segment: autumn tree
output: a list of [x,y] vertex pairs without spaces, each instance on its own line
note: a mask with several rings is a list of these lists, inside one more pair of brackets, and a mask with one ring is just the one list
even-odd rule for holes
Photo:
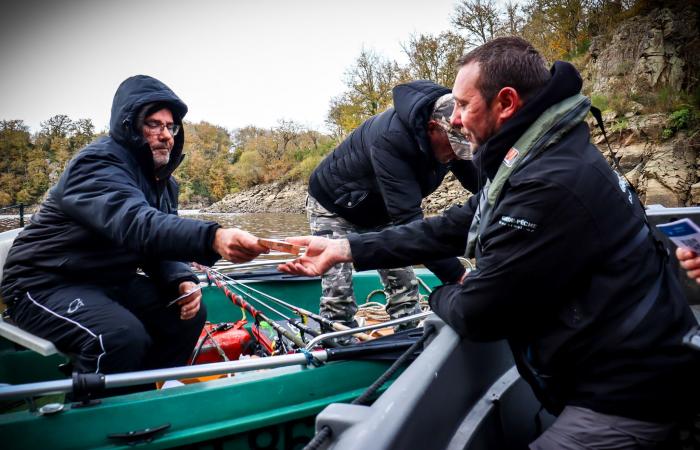
[[455,7],[454,12],[451,18],[451,22],[456,29],[464,33],[466,37],[467,44],[471,46],[478,46],[483,44],[494,38],[501,26],[500,13],[495,0],[460,0]]
[[407,68],[409,74],[412,79],[428,79],[444,86],[451,87],[455,78],[458,60],[465,50],[466,42],[462,36],[452,32],[444,32],[436,36],[419,34],[411,36],[407,42],[401,45],[409,60]]
[[185,158],[175,174],[180,183],[180,197],[182,202],[208,203],[219,200],[234,189],[233,168],[234,155],[232,139],[229,133],[225,128],[202,121],[195,124],[184,121],[185,143],[183,151]]
[[403,81],[407,81],[406,72],[395,62],[382,57],[372,50],[363,49],[355,63],[346,73],[345,84],[347,88],[345,92],[331,100],[331,106],[328,116],[328,123],[339,137],[344,137],[366,119],[388,108],[392,103],[391,89],[397,84]]
[[29,130],[22,120],[0,120],[0,206],[6,206],[24,200],[23,198],[17,199],[17,194],[22,190],[22,186],[28,176],[27,165],[29,154],[33,147]]
[[517,36],[522,34],[523,27],[525,23],[525,19],[522,8],[519,4],[512,0],[511,0],[503,4],[503,10],[502,19],[500,23],[500,27],[497,34],[500,36]]

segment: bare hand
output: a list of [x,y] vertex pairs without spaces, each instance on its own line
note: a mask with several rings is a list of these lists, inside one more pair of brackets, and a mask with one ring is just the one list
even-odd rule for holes
[[688,277],[695,280],[700,285],[700,257],[694,252],[686,249],[678,248],[676,250],[676,255],[680,263],[681,267],[685,269]]
[[278,270],[288,273],[297,275],[318,276],[326,272],[336,264],[344,262],[352,262],[349,242],[345,239],[332,240],[326,238],[310,236],[289,237],[285,241],[298,245],[307,247],[306,253],[293,261],[277,266]]
[[213,249],[224,258],[235,263],[240,263],[249,261],[255,258],[262,253],[268,253],[269,249],[259,245],[255,236],[245,231],[235,228],[219,228],[216,233],[213,245]]
[[[183,320],[193,319],[199,310],[201,305],[201,290],[198,290],[178,301],[178,305],[180,305],[180,318]],[[197,288],[197,284],[190,281],[186,281],[179,284],[179,294],[182,295]]]

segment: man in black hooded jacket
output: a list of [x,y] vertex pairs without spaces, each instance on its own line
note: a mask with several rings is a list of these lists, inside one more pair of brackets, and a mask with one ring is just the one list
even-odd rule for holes
[[337,262],[353,261],[358,270],[399,265],[465,253],[476,256],[477,266],[461,282],[438,287],[430,296],[431,309],[462,336],[481,341],[508,339],[519,371],[548,411],[559,415],[555,423],[530,446],[535,449],[643,448],[671,448],[675,426],[698,407],[698,360],[681,341],[696,322],[669,264],[668,254],[650,232],[643,207],[623,177],[611,169],[590,140],[590,132],[584,118],[590,107],[589,99],[580,95],[582,80],[572,64],[557,61],[548,73],[537,51],[520,38],[497,38],[463,56],[453,90],[456,104],[451,123],[462,127],[475,149],[473,163],[485,171],[489,183],[463,206],[450,208],[444,215],[374,233],[351,236],[346,241],[329,241],[319,238],[295,238],[290,241],[310,246],[305,256],[279,269],[307,275],[322,272]]
[[[470,157],[470,147],[462,135],[448,123],[454,104],[450,90],[429,81],[421,80],[399,85],[392,90],[394,107],[365,121],[329,155],[319,164],[310,177],[307,210],[312,233],[341,239],[349,233],[375,231],[390,225],[404,224],[422,218],[421,201],[440,185],[447,172],[451,170],[466,188],[475,193],[477,187],[476,174],[471,162],[457,159],[456,152],[462,154],[462,158]],[[320,308],[321,315],[350,324],[357,309],[352,288],[352,267],[348,264],[339,264],[323,275],[323,290]],[[387,311],[393,319],[420,312],[418,304],[418,283],[411,267],[379,270],[387,295]],[[463,276],[465,270],[455,257],[425,264],[444,282],[455,282]]]
[[[19,327],[53,342],[60,351],[74,356],[73,361],[77,371],[109,373],[182,365],[186,363],[202,329],[206,316],[199,291],[194,291],[199,281],[183,260],[211,265],[221,256],[236,262],[248,261],[266,250],[258,245],[255,237],[239,229],[224,229],[215,223],[177,217],[178,186],[171,175],[183,158],[184,133],[181,128],[187,107],[165,84],[149,76],[134,76],[124,81],[117,89],[112,106],[109,136],[100,138],[83,149],[72,159],[38,211],[15,240],[5,263],[0,291],[11,318]],[[183,297],[171,306],[166,306],[177,297]],[[140,268],[146,276],[136,273]]]

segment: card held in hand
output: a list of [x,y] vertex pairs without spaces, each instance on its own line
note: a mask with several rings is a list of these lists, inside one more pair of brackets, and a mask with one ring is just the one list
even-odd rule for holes
[[301,251],[302,247],[285,241],[280,240],[259,238],[258,240],[258,244],[272,250],[295,255],[299,255]]

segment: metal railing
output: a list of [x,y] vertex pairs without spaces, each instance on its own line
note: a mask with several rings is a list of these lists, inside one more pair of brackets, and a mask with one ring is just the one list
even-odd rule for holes
[[0,231],[6,231],[17,228],[21,228],[25,226],[25,205],[21,203],[19,204],[13,205],[0,208]]

